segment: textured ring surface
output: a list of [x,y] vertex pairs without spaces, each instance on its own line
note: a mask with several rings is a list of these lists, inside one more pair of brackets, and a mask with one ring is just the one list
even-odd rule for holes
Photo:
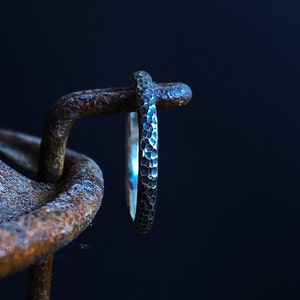
[[130,214],[133,220],[134,228],[138,233],[147,233],[151,228],[153,223],[155,212],[157,192],[158,170],[158,130],[157,125],[156,102],[154,91],[154,85],[150,75],[142,70],[133,74],[136,85],[137,101],[137,112],[128,114],[127,129],[127,169],[126,176],[127,202],[130,210]]

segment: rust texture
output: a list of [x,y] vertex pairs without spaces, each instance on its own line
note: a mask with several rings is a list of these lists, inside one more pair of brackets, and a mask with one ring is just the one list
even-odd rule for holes
[[[64,175],[58,185],[39,184],[49,190],[54,196],[51,202],[47,203],[36,201],[37,208],[25,214],[23,212],[27,205],[19,208],[20,215],[0,223],[0,278],[39,262],[48,255],[55,252],[76,238],[90,224],[100,207],[103,194],[103,181],[102,172],[95,162],[83,155],[67,150],[66,155]],[[0,130],[0,151],[16,163],[33,171],[37,169],[40,140],[37,138],[7,130]],[[25,183],[25,188],[37,184],[27,178],[24,182],[24,176],[18,173],[14,173],[15,176],[9,185],[5,186],[0,181],[0,188],[5,190],[5,199],[10,196],[10,191],[13,185],[20,180]],[[4,177],[14,171],[10,170],[9,166],[0,169],[0,176]],[[31,199],[37,198],[33,191],[30,195]],[[15,156],[18,152],[21,156]]]
[[29,285],[28,298],[28,299],[37,300],[46,300],[50,299],[52,272],[53,261],[54,255],[50,254],[47,258],[33,268],[31,268]]
[[44,184],[31,180],[24,176],[22,176],[16,171],[8,166],[4,162],[0,161],[0,200],[0,223],[4,221],[8,221],[20,215],[31,211],[52,200],[55,196],[57,192],[57,187],[53,184]]

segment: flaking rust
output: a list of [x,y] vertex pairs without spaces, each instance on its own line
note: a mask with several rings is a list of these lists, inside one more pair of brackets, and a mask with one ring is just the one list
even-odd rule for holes
[[[67,151],[66,156],[66,168],[60,185],[54,184],[38,183],[25,177],[4,164],[0,164],[0,178],[8,178],[6,184],[0,183],[0,190],[1,199],[6,199],[16,208],[13,214],[9,206],[1,205],[0,242],[0,278],[38,262],[49,254],[53,253],[73,240],[90,224],[100,207],[103,194],[103,178],[100,168],[90,159],[75,152]],[[23,134],[5,130],[0,130],[0,151],[19,165],[26,167],[26,161],[30,160],[30,170],[33,171],[37,169],[38,152],[40,140],[36,138]],[[9,156],[16,151],[20,153],[19,159]],[[15,189],[22,188],[22,193],[18,194]],[[23,205],[18,205],[19,201]],[[14,144],[9,143],[13,140]],[[32,155],[35,151],[36,155]]]

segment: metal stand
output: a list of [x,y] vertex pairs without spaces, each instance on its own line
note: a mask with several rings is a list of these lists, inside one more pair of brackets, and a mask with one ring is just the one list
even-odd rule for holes
[[[95,162],[85,156],[65,149],[72,125],[79,119],[93,115],[110,114],[135,111],[135,88],[131,87],[93,90],[73,93],[63,97],[55,103],[47,115],[44,126],[42,140],[25,134],[7,130],[0,130],[0,152],[19,166],[37,173],[37,181],[30,180],[0,161],[0,175],[4,178],[14,178],[0,183],[0,203],[1,207],[0,220],[0,278],[30,266],[31,270],[28,299],[33,300],[46,300],[50,299],[52,264],[54,253],[77,237],[92,221],[100,207],[103,194],[103,180],[101,171]],[[182,83],[155,84],[155,90],[157,101],[157,108],[164,108],[185,105],[191,100],[191,89]],[[23,201],[26,197],[31,201]]]

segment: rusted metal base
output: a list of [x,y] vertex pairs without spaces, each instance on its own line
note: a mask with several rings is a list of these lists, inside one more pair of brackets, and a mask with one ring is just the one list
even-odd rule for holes
[[[5,216],[0,222],[0,278],[40,262],[46,257],[66,245],[79,235],[92,221],[100,207],[104,189],[104,184],[101,170],[95,162],[85,156],[68,150],[66,156],[64,175],[58,184],[50,184],[38,183],[25,177],[6,165],[0,168],[0,199],[11,199],[11,203],[15,208],[15,213],[11,214],[11,208],[5,205],[1,207],[1,215]],[[17,164],[32,171],[37,170],[40,139],[24,134],[1,129],[0,134],[0,152]],[[35,193],[40,190],[53,196],[52,202],[42,193]],[[17,194],[15,184],[18,188],[22,187],[22,192]],[[32,204],[27,210],[27,202]],[[19,202],[24,204],[18,206]]]

